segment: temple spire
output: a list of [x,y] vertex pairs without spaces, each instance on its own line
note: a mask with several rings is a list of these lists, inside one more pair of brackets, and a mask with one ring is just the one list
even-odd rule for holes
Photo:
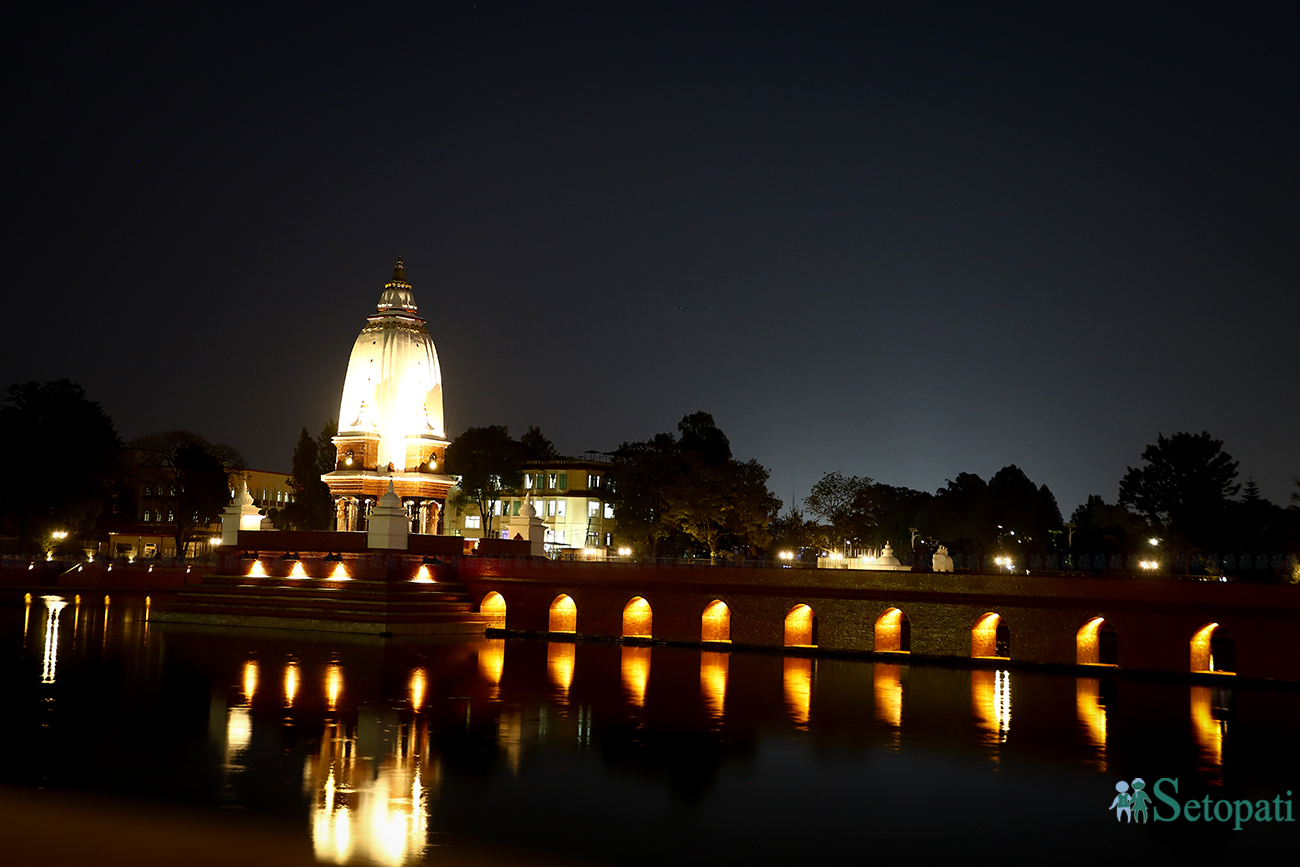
[[393,272],[392,279],[394,282],[398,281],[405,282],[405,279],[403,259],[401,255],[399,255]]

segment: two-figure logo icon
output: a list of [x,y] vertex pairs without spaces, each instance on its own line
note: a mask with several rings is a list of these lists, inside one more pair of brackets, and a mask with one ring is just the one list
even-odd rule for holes
[[1134,814],[1138,815],[1143,823],[1147,823],[1147,807],[1151,800],[1150,796],[1144,791],[1145,783],[1142,778],[1135,778],[1132,783],[1132,792],[1130,792],[1130,784],[1125,781],[1118,782],[1115,787],[1117,794],[1109,809],[1116,810],[1117,821],[1122,821],[1125,815],[1131,824],[1134,820]]

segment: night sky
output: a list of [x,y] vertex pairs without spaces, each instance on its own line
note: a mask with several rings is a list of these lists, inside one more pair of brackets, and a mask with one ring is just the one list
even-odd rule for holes
[[0,384],[70,377],[106,408],[125,438],[182,427],[240,448],[255,468],[287,471],[298,432],[336,415],[349,351],[400,253],[441,358],[449,434],[486,424],[539,425],[564,453],[609,449],[668,430],[697,409],[711,413],[740,457],[759,459],[786,504],[829,470],[932,491],[961,471],[988,476],[1010,462],[1055,492],[1065,517],[1092,492],[1114,501],[1123,471],[1159,433],[1209,430],[1270,499],[1285,504],[1300,473],[1297,324],[1300,319],[1300,5],[1236,3],[503,3],[478,1],[397,5],[168,4],[156,6],[33,4],[0,27],[5,68],[5,322]]

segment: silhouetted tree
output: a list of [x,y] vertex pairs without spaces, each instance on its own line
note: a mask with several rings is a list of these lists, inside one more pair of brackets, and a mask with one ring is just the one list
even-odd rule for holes
[[1219,541],[1227,503],[1241,488],[1236,482],[1238,463],[1222,450],[1222,441],[1213,439],[1206,431],[1196,435],[1180,431],[1168,438],[1158,434],[1157,444],[1146,446],[1141,456],[1147,465],[1141,468],[1129,467],[1120,484],[1119,502],[1136,510],[1181,545],[1202,550],[1213,546]]
[[863,519],[862,511],[866,502],[865,495],[869,493],[873,480],[867,477],[846,476],[837,471],[824,474],[812,487],[809,494],[803,501],[806,510],[827,522],[829,547],[837,547],[843,543],[853,544],[859,542]]
[[529,427],[520,440],[527,460],[551,460],[559,458],[560,454],[551,441],[544,435],[539,427],[534,425]]
[[88,400],[81,386],[65,379],[43,384],[32,382],[10,385],[0,415],[0,449],[11,458],[6,467],[8,495],[0,499],[0,511],[6,531],[17,535],[21,550],[35,550],[52,531],[65,530],[75,537],[89,532],[122,481],[121,443],[111,420],[98,403]]
[[293,495],[292,501],[284,507],[276,518],[278,524],[296,529],[313,530],[328,530],[334,526],[334,502],[327,485],[320,477],[334,470],[337,462],[337,450],[332,441],[337,432],[337,423],[331,419],[325,425],[321,433],[314,438],[303,428],[293,454],[291,475],[288,482]]
[[776,516],[782,503],[767,488],[768,471],[754,460],[743,462],[731,460],[718,464],[699,463],[693,455],[688,460],[688,468],[665,491],[668,519],[693,538],[709,548],[711,559],[717,559],[724,537],[736,543],[763,547],[771,540],[769,525]]

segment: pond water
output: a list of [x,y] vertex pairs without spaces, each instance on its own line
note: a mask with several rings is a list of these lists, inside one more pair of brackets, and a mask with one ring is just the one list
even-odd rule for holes
[[[11,747],[0,781],[10,792],[55,791],[166,813],[177,808],[277,826],[305,856],[336,863],[434,864],[485,845],[516,858],[599,864],[720,864],[979,856],[1098,863],[1097,859],[1176,857],[1195,864],[1293,852],[1298,839],[1291,791],[1300,794],[1300,692],[1156,680],[943,666],[672,647],[498,639],[396,643],[303,633],[210,630],[146,622],[144,597],[64,592],[24,603],[21,591],[2,591],[0,673],[5,700],[0,733]],[[1177,820],[1167,799],[1152,801],[1145,825],[1117,822],[1116,784],[1137,779],[1180,805]],[[1189,822],[1181,810],[1205,811],[1231,820]]]

